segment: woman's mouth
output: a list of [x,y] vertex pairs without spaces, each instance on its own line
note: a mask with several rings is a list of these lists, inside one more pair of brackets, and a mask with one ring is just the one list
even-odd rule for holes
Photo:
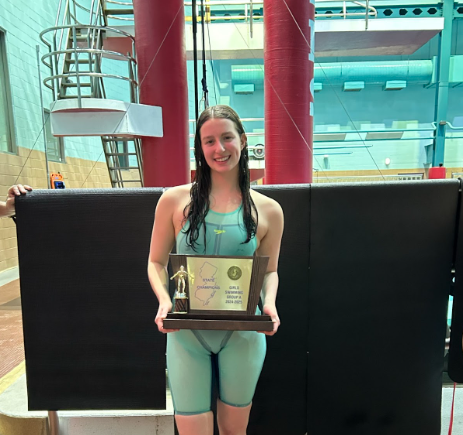
[[229,160],[230,156],[228,156],[226,157],[218,158],[214,159],[215,161],[220,162],[224,162],[228,160]]

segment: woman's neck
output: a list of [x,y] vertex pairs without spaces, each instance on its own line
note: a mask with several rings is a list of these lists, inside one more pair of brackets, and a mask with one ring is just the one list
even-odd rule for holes
[[227,195],[235,193],[240,191],[239,181],[238,178],[237,171],[233,171],[224,173],[220,173],[211,171],[211,194],[216,195]]
[[238,180],[236,174],[226,173],[222,173],[212,172],[211,175],[211,192],[210,190],[211,203],[218,203],[239,204],[241,201],[241,192]]

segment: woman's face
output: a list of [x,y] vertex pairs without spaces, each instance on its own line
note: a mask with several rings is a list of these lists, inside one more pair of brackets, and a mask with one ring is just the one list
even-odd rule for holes
[[223,172],[231,171],[232,169],[237,168],[242,150],[245,146],[246,142],[246,138],[245,134],[240,135],[237,130],[234,122],[228,119],[218,118],[211,118],[203,124],[200,131],[201,145],[205,159],[212,171]]

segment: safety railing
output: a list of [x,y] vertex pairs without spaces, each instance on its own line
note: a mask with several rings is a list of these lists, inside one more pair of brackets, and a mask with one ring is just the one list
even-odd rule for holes
[[365,182],[373,182],[396,181],[415,181],[424,179],[424,173],[420,173],[385,175],[376,175],[354,176],[335,176],[331,177],[327,176],[320,176],[319,173],[323,171],[314,169],[313,183],[322,183]]
[[[112,0],[105,0],[106,5],[105,12],[106,10],[105,16],[110,19],[118,20],[123,21],[129,21],[133,22],[135,20],[131,17],[121,16],[121,13],[131,15],[133,14],[133,4],[131,1],[127,2]],[[113,14],[118,11],[118,15]],[[110,7],[112,7],[115,9],[110,9]],[[117,6],[111,6],[116,4]],[[119,7],[122,6],[122,8]]]
[[[249,29],[251,36],[253,33],[253,27],[254,21],[262,22],[263,15],[262,10],[264,1],[260,0],[235,0],[223,1],[205,0],[204,3],[205,8],[204,19],[206,23],[230,21],[249,23]],[[352,0],[338,2],[342,4],[342,11],[337,13],[315,13],[316,18],[346,18],[365,17],[365,28],[368,29],[368,20],[372,17],[376,18],[378,15],[376,8],[370,5],[370,0],[363,2]],[[127,15],[133,12],[133,5],[131,1],[126,2],[114,0],[106,0],[106,9],[108,9],[108,5],[116,5],[114,11],[125,12]],[[120,13],[116,15],[110,13],[105,16],[108,18],[125,21],[133,21],[133,17],[121,16]],[[198,21],[202,20],[200,9],[200,1],[196,1],[196,14]],[[193,7],[193,1],[184,1],[184,7]],[[316,0],[315,3],[316,8],[321,6],[324,2],[321,0]],[[358,12],[350,10],[354,8],[358,9],[359,7],[365,9],[365,11]],[[192,17],[187,15],[186,20],[191,21]]]
[[[81,108],[81,98],[88,95],[83,95],[82,89],[87,83],[82,82],[82,78],[86,77],[90,79],[91,96],[105,98],[104,79],[117,79],[129,82],[131,102],[138,102],[137,64],[135,58],[135,41],[133,36],[122,30],[105,26],[74,24],[49,28],[40,33],[40,38],[48,48],[48,53],[42,56],[42,61],[50,70],[50,75],[43,80],[44,85],[52,90],[54,99],[76,97]],[[131,38],[132,44],[132,55],[103,49],[98,47],[102,46],[102,33],[110,31],[123,37]],[[101,69],[102,59],[104,55],[127,62],[129,71],[128,76],[102,73]],[[58,50],[58,31],[68,31],[68,38],[73,44],[62,44]],[[89,71],[79,71],[79,57],[84,55],[88,56]],[[64,96],[63,89],[71,86],[69,79],[75,79],[76,94]],[[87,31],[82,43],[88,46],[81,48],[78,44],[78,37],[83,31]],[[75,71],[65,71],[66,56],[68,64],[74,65]]]

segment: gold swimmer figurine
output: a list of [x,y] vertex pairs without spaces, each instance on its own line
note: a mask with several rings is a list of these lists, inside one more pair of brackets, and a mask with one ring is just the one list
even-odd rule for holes
[[185,270],[183,264],[181,267],[180,265],[180,270],[171,277],[170,280],[172,280],[178,276],[177,285],[176,295],[173,297],[185,298],[187,297],[185,291],[186,287],[185,278],[189,275]]

